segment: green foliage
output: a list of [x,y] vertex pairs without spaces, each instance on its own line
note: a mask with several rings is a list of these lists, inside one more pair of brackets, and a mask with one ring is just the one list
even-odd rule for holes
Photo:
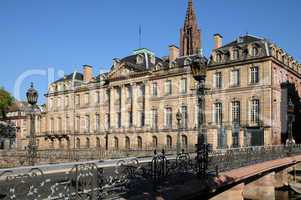
[[7,117],[6,116],[5,114],[8,108],[14,101],[14,99],[9,92],[7,92],[4,88],[0,87],[0,111],[3,118]]

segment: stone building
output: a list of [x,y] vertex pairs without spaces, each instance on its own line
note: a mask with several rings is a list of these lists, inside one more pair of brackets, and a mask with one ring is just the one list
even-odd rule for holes
[[[160,148],[171,149],[176,148],[178,126],[176,116],[178,110],[182,113],[181,128],[181,142],[182,148],[193,148],[197,140],[197,112],[196,83],[191,74],[190,63],[195,56],[202,55],[201,31],[198,26],[196,15],[193,6],[192,0],[189,0],[185,21],[180,33],[180,48],[174,45],[169,45],[169,55],[164,57],[158,57],[151,51],[145,48],[136,50],[131,55],[121,59],[114,59],[109,72],[94,76],[92,67],[88,65],[83,65],[83,73],[75,72],[64,77],[49,85],[49,89],[46,95],[47,101],[46,112],[39,116],[38,143],[40,149],[112,149],[119,150],[132,149],[136,150]],[[241,36],[226,45],[222,45],[222,37],[219,33],[213,36],[215,46],[209,59],[206,84],[209,89],[205,103],[207,138],[214,148],[238,147],[243,146],[280,144],[287,136],[287,130],[286,107],[288,99],[293,99],[296,106],[296,115],[299,107],[301,65],[275,44],[266,39],[249,35]]]

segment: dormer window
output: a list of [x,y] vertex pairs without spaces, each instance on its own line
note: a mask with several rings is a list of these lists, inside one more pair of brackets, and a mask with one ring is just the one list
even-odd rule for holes
[[238,60],[239,58],[239,50],[237,49],[233,51],[233,58],[234,60]]
[[259,52],[258,48],[257,47],[253,47],[252,51],[252,55],[255,56],[257,56]]
[[155,66],[155,70],[159,70],[162,69],[162,65],[163,64],[159,63]]
[[144,60],[144,59],[143,55],[137,55],[136,60],[136,64],[143,64]]
[[156,61],[156,60],[155,56],[150,56],[150,62],[154,65]]
[[175,68],[177,63],[175,62],[177,61],[172,61],[174,62],[171,62],[170,68]]
[[219,52],[216,56],[216,61],[217,63],[221,63],[222,59],[222,56]]
[[184,61],[184,65],[187,66],[185,65],[190,65],[191,61],[191,59],[190,58],[186,58]]

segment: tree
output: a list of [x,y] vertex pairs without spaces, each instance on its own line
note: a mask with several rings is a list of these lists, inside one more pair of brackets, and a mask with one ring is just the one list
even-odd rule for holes
[[5,117],[6,119],[6,113],[9,107],[10,106],[11,106],[14,101],[14,99],[9,92],[7,92],[4,88],[0,87],[0,113],[4,119]]

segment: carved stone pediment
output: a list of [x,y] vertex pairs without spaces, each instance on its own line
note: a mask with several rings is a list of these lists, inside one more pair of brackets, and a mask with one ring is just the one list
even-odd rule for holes
[[134,73],[135,72],[124,64],[121,64],[121,65],[111,71],[108,76],[110,80],[111,79],[125,78]]

